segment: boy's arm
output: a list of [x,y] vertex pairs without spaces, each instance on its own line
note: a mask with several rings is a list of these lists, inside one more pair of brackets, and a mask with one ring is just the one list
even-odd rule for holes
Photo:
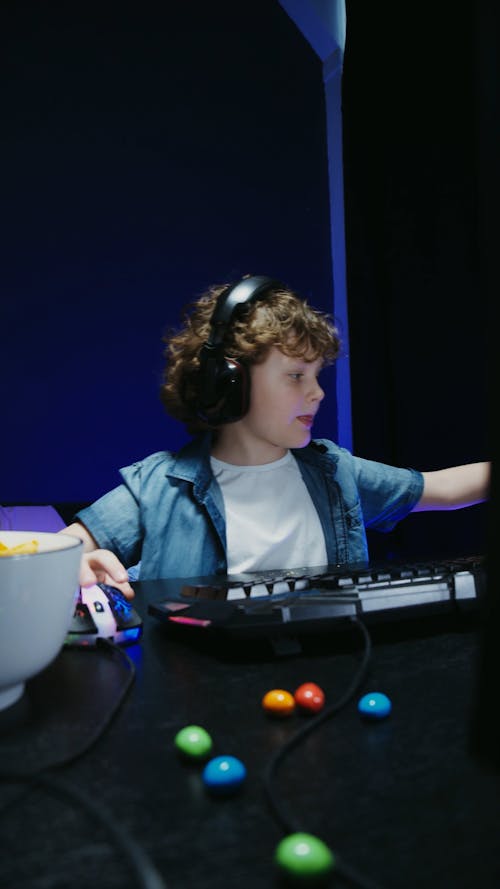
[[453,510],[473,505],[484,501],[488,499],[490,483],[491,462],[477,462],[423,473],[424,485],[422,496],[414,508],[413,512],[431,510]]
[[128,581],[127,571],[114,553],[108,550],[98,548],[98,543],[81,522],[75,522],[63,529],[61,533],[66,533],[77,537],[84,542],[84,550],[81,561],[79,582],[81,586],[87,587],[97,583],[106,583],[119,589],[128,599],[134,597],[134,592]]

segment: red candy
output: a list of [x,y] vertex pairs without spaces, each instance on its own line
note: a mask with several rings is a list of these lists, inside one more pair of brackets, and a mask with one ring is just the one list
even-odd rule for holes
[[294,693],[294,698],[297,705],[303,710],[313,713],[317,713],[323,708],[325,701],[325,695],[322,689],[316,684],[312,682],[308,682],[299,686]]

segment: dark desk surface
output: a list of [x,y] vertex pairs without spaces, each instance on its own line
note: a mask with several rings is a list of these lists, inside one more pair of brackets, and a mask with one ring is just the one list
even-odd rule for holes
[[[263,791],[263,774],[272,754],[305,722],[299,714],[285,720],[271,720],[261,709],[261,698],[271,687],[294,689],[304,681],[316,681],[325,691],[329,704],[346,690],[360,662],[359,641],[334,634],[307,640],[302,654],[277,660],[267,649],[216,650],[171,637],[149,616],[139,594],[136,605],[146,618],[143,640],[127,651],[136,665],[136,678],[110,725],[91,748],[55,774],[102,805],[144,849],[163,878],[166,889],[266,889],[277,885],[271,860],[282,833],[271,812]],[[420,889],[424,886],[448,889],[497,889],[500,884],[500,845],[498,837],[500,774],[478,764],[469,751],[469,732],[478,645],[477,629],[469,623],[461,626],[413,625],[372,632],[374,642],[367,681],[353,701],[311,734],[285,758],[277,772],[276,788],[299,827],[318,836],[384,889]],[[57,797],[49,788],[0,784],[0,886],[4,889],[85,889],[89,886],[132,889],[139,883],[101,824],[66,799]],[[125,674],[119,655],[102,651],[65,650],[45,672],[30,682],[22,703],[0,715],[0,751],[3,771],[34,768],[48,759],[73,755],[76,744],[86,742],[119,690]],[[190,723],[202,724],[214,738],[214,754],[231,753],[243,760],[249,770],[245,787],[236,797],[217,800],[207,794],[201,780],[201,766],[181,763],[172,744],[177,730]],[[383,690],[394,703],[389,719],[366,725],[358,716],[356,704],[361,692]]]

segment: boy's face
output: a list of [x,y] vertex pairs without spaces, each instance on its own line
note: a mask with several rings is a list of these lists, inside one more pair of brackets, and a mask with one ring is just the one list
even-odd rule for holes
[[321,360],[307,361],[303,358],[289,357],[276,347],[272,347],[264,362],[251,366],[251,393],[249,410],[245,416],[238,424],[247,439],[248,445],[253,440],[262,453],[268,445],[269,459],[276,459],[284,454],[288,448],[303,448],[311,441],[313,421],[324,395],[317,378],[322,366]]

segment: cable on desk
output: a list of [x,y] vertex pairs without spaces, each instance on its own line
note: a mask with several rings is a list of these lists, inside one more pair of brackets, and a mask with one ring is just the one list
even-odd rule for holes
[[[285,834],[300,832],[300,828],[287,811],[273,786],[273,782],[278,765],[282,762],[286,755],[292,750],[307,736],[348,704],[364,682],[371,657],[372,647],[371,638],[365,625],[359,618],[351,618],[353,624],[362,634],[364,645],[363,656],[360,664],[352,680],[342,696],[333,704],[325,709],[294,734],[273,756],[267,768],[264,778],[264,789],[268,802],[275,817]],[[361,889],[382,889],[365,876],[358,873],[354,868],[342,861],[337,852],[335,852],[335,876],[341,877],[348,885]]]
[[96,727],[93,733],[84,745],[66,757],[56,758],[51,762],[46,763],[41,770],[37,769],[13,770],[5,771],[0,768],[0,781],[8,783],[18,783],[25,784],[24,788],[15,799],[11,800],[8,806],[0,807],[0,813],[29,794],[30,779],[53,770],[70,764],[88,752],[104,733],[115,716],[135,680],[135,665],[125,650],[109,640],[102,638],[97,641],[96,648],[107,649],[110,654],[119,654],[128,671],[127,680],[110,710],[102,721]]
[[361,663],[354,677],[343,695],[333,704],[325,709],[317,716],[310,720],[294,734],[288,740],[284,745],[276,751],[267,768],[264,779],[264,789],[274,815],[282,828],[286,833],[295,832],[299,829],[281,803],[272,785],[277,767],[289,752],[298,745],[303,739],[314,731],[323,723],[337,713],[348,704],[365,679],[371,655],[371,639],[365,626],[359,619],[354,618],[353,623],[361,631],[365,645]]
[[[51,762],[46,763],[43,768],[43,772],[70,764],[88,752],[104,733],[114,718],[133,684],[135,677],[135,664],[124,649],[109,640],[101,639],[97,641],[97,648],[107,649],[109,653],[118,654],[124,663],[128,671],[127,679],[109,711],[97,726],[92,734],[81,747],[67,756],[60,758],[56,758]],[[40,774],[40,769],[12,771],[4,772],[0,767],[0,780],[23,779]]]
[[22,801],[30,791],[39,786],[59,797],[63,798],[82,810],[105,828],[116,847],[130,866],[137,879],[137,885],[143,889],[166,889],[165,884],[155,867],[144,851],[124,828],[99,804],[82,791],[53,774],[53,770],[72,763],[90,749],[104,733],[119,709],[135,678],[135,665],[125,650],[109,640],[99,639],[98,646],[114,654],[118,653],[129,671],[127,679],[111,709],[100,723],[88,741],[70,756],[55,760],[44,767],[42,771],[12,772],[3,772],[0,768],[0,780],[5,783],[24,784],[24,789],[4,807],[2,811],[10,811],[12,807]]
[[134,873],[137,881],[137,885],[143,889],[166,889],[166,885],[149,857],[128,832],[108,813],[106,809],[85,793],[58,777],[44,772],[25,779],[16,779],[28,781],[31,788],[40,786],[49,792],[68,801],[85,812],[92,820],[100,823],[111,837],[114,845],[119,851]]

